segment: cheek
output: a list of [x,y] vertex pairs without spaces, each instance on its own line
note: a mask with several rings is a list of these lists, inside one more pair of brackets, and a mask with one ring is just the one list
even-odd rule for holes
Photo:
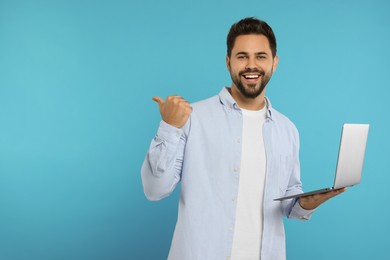
[[232,63],[234,64],[230,64],[230,71],[234,73],[234,74],[238,74],[240,71],[245,70],[245,66],[240,65],[242,64]]
[[239,72],[239,71],[235,69],[231,68],[230,73],[232,76],[238,79],[239,78],[239,74],[238,76]]

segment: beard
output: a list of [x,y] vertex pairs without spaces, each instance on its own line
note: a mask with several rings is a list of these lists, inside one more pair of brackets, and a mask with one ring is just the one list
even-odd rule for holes
[[[236,75],[230,71],[231,77],[233,82],[243,96],[247,98],[254,99],[260,95],[264,90],[265,88],[272,76],[272,71],[266,73],[262,70],[256,69],[247,69],[240,72]],[[245,86],[241,79],[241,76],[245,73],[259,73],[261,76],[260,80],[261,81],[256,84],[247,84]]]

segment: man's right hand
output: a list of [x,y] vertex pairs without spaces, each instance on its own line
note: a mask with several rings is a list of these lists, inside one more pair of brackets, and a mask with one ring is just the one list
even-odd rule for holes
[[168,96],[165,102],[161,97],[156,96],[151,99],[158,103],[159,109],[163,120],[167,123],[177,128],[180,128],[184,126],[192,112],[192,108],[186,100],[179,96]]

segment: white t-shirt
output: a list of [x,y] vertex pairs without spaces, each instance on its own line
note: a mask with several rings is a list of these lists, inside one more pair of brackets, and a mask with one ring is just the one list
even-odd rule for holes
[[262,131],[264,123],[266,119],[266,106],[264,108],[258,111],[242,110],[243,120],[242,153],[240,171],[238,194],[236,209],[236,221],[234,229],[233,245],[232,250],[232,260],[260,260],[263,224],[263,199],[265,178],[266,166],[266,158]]

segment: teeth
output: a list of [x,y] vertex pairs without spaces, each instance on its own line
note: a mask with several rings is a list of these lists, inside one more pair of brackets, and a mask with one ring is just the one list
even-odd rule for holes
[[260,76],[258,75],[246,75],[243,77],[247,78],[252,79],[258,78]]

